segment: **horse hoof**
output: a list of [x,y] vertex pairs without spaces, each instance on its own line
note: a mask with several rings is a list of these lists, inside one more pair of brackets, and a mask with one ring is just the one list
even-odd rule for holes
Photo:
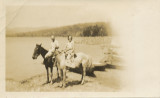
[[50,83],[48,82],[50,81],[46,81],[46,84]]
[[83,83],[85,82],[81,82],[81,85],[85,84]]

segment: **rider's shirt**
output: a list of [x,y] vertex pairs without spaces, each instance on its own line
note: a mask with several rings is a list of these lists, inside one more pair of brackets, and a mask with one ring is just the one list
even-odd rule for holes
[[59,44],[57,40],[53,41],[55,42],[51,42],[51,47],[50,51],[53,52],[55,51],[56,50],[54,49],[59,47]]
[[67,53],[70,52],[68,53],[74,52],[74,41],[70,41],[72,42],[68,42],[66,45],[66,51]]

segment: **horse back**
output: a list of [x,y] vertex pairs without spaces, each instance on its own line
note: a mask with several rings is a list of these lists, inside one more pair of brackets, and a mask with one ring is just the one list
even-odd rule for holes
[[94,66],[92,63],[92,57],[84,53],[80,52],[81,53],[76,53],[77,57],[77,59],[81,59],[82,62],[84,62],[87,68],[87,69],[91,69],[95,67]]

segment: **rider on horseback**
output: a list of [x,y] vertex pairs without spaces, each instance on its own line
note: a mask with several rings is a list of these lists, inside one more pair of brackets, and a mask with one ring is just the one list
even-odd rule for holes
[[72,36],[68,36],[68,43],[66,44],[65,51],[65,57],[68,62],[69,63],[73,63],[75,54],[74,41],[72,40]]
[[57,40],[55,40],[55,36],[52,35],[51,38],[52,42],[51,43],[51,47],[48,52],[45,56],[45,58],[47,58],[53,56],[53,52],[57,50],[58,50],[59,46],[59,44]]

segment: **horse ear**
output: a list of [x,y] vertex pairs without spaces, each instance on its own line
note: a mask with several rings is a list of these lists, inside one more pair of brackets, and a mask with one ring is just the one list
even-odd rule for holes
[[42,44],[41,42],[40,47]]

